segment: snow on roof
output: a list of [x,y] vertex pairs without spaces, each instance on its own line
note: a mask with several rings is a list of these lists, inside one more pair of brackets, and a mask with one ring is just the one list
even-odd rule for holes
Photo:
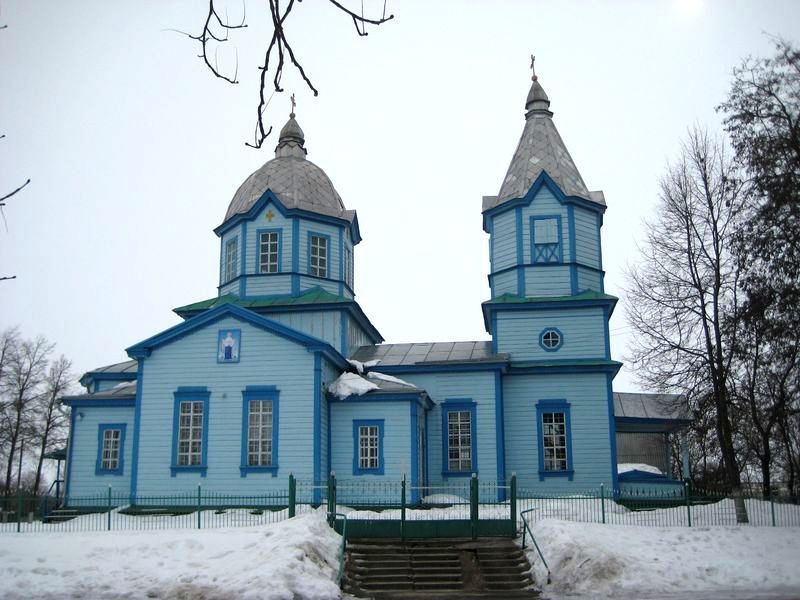
[[632,471],[638,471],[661,475],[663,475],[662,471],[656,467],[651,465],[640,463],[621,463],[617,465],[617,470],[619,474],[620,474]]

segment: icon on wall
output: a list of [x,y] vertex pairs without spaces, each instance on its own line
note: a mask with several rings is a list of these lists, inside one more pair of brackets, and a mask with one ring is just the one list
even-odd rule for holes
[[239,362],[240,345],[241,331],[237,329],[225,329],[218,332],[218,362],[224,363],[231,362]]

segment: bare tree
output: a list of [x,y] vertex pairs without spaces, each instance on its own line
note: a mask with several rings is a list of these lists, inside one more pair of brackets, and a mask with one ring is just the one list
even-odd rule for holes
[[[290,61],[314,95],[318,95],[318,91],[307,74],[289,40],[285,29],[287,18],[302,0],[287,0],[284,4],[279,0],[268,0],[269,13],[273,29],[273,33],[267,45],[263,61],[260,67],[260,81],[254,142],[246,145],[259,149],[273,128],[264,125],[264,113],[269,101],[267,91],[267,74],[273,64],[271,85],[275,93],[282,93],[281,81],[286,61]],[[233,23],[221,16],[217,7],[221,0],[208,0],[208,9],[201,34],[195,35],[185,34],[200,43],[201,47],[200,57],[211,72],[218,78],[231,84],[238,84],[238,57],[232,73],[226,73],[219,67],[213,47],[228,43],[230,33],[247,28],[244,10],[240,21]],[[363,0],[360,13],[350,9],[342,2],[335,0],[327,0],[336,10],[350,18],[354,25],[358,36],[368,36],[367,25],[380,25],[394,18],[392,14],[386,15],[386,0],[383,3],[383,11],[381,16],[373,18],[365,16]]]
[[72,362],[62,355],[50,364],[44,384],[44,389],[38,400],[35,412],[35,435],[39,442],[39,450],[34,483],[33,487],[34,493],[39,493],[44,456],[49,451],[65,442],[65,434],[67,419],[67,414],[61,402],[61,398],[67,394],[73,378],[71,370]]
[[2,417],[0,428],[7,430],[6,455],[7,462],[5,479],[6,493],[10,493],[15,454],[19,451],[17,447],[24,440],[31,437],[31,409],[41,395],[41,385],[45,379],[48,363],[48,359],[53,347],[46,339],[40,336],[33,340],[24,340],[17,343],[14,351],[9,357],[7,374],[3,382],[0,410]]
[[728,486],[736,498],[737,522],[748,522],[742,495],[741,477],[737,462],[731,413],[732,402],[730,374],[736,330],[723,328],[725,315],[737,313],[738,270],[730,246],[744,200],[741,182],[735,167],[728,157],[723,142],[696,126],[689,133],[677,162],[669,167],[660,184],[660,204],[657,217],[646,224],[647,237],[640,263],[627,269],[627,317],[636,334],[630,356],[639,379],[660,391],[683,393],[699,410],[713,410],[715,429]]

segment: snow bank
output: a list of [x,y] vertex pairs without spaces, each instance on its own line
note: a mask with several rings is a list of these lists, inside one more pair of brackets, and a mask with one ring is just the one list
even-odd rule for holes
[[[737,591],[800,590],[800,570],[797,565],[800,554],[800,528],[736,527],[698,528],[653,528],[575,523],[546,518],[534,525],[534,533],[552,573],[552,585],[542,585],[546,594],[587,594],[594,598],[605,596],[639,597],[661,593],[673,594],[716,590]],[[546,571],[534,549],[530,545],[527,550],[538,585],[546,582]]]
[[352,395],[362,395],[374,389],[378,389],[377,385],[356,374],[345,372],[328,385],[328,391],[341,399],[347,398]]
[[333,579],[338,568],[337,553],[341,538],[329,528],[322,509],[264,527],[206,530],[178,530],[135,532],[4,534],[0,555],[0,597],[10,599],[47,598],[133,598],[251,599],[291,600],[295,598],[322,600],[339,598],[340,592]]
[[635,470],[661,475],[663,475],[662,471],[656,467],[651,465],[640,463],[620,463],[617,467],[618,473],[620,474],[628,472]]

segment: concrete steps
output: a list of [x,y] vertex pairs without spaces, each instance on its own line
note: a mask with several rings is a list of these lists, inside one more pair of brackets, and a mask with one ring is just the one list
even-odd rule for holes
[[534,584],[529,575],[530,566],[523,552],[509,539],[453,540],[381,540],[363,539],[350,541],[343,587],[346,592],[360,598],[393,599],[434,598],[441,600],[452,598],[538,598],[539,594],[529,588]]

